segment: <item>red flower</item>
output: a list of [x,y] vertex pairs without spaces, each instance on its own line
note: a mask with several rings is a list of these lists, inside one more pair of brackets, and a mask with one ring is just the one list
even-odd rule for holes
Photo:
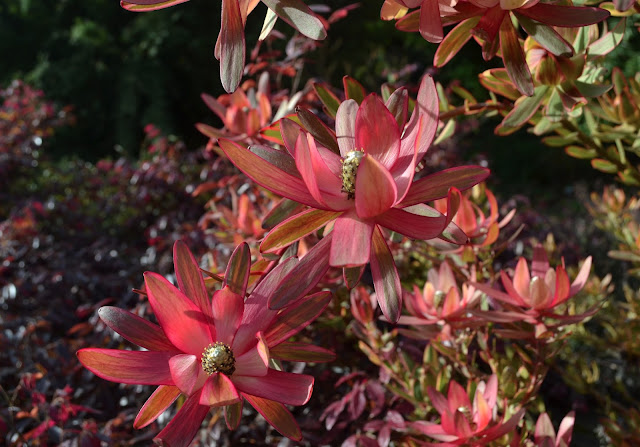
[[[393,258],[383,236],[383,228],[417,239],[431,239],[439,236],[448,225],[455,211],[445,216],[422,203],[447,196],[452,203],[448,210],[455,210],[460,195],[456,188],[466,189],[488,177],[488,169],[477,166],[451,168],[413,182],[416,166],[424,156],[434,137],[438,123],[438,104],[435,86],[431,77],[425,77],[421,85],[413,114],[407,124],[408,97],[405,89],[399,89],[384,103],[375,93],[367,96],[360,106],[354,99],[343,102],[337,110],[335,135],[326,127],[321,128],[326,136],[322,144],[291,120],[280,120],[280,128],[287,152],[255,145],[250,151],[230,141],[220,140],[220,147],[237,167],[262,186],[278,194],[314,208],[285,220],[267,235],[261,246],[261,252],[273,253],[332,222],[332,231],[308,253],[295,273],[296,277],[286,284],[294,289],[280,290],[277,302],[270,302],[271,306],[280,307],[291,301],[291,290],[298,294],[301,286],[305,292],[311,289],[330,267],[358,268],[348,273],[348,284],[356,284],[365,264],[370,262],[374,285],[382,311],[390,321],[396,322],[400,314],[401,292],[400,282]],[[308,280],[299,285],[301,276]],[[328,149],[325,145],[333,145],[335,150]]]
[[410,426],[424,434],[441,442],[436,444],[432,443],[421,443],[421,445],[441,447],[463,445],[483,445],[508,433],[514,429],[526,410],[521,409],[505,422],[503,420],[495,421],[498,379],[496,375],[492,375],[487,383],[481,381],[476,388],[473,404],[471,402],[468,394],[464,388],[455,381],[450,381],[447,398],[430,386],[427,391],[432,404],[440,414],[440,424],[423,421],[412,422]]
[[311,376],[275,370],[269,367],[270,358],[304,361],[325,361],[332,358],[332,354],[320,348],[286,341],[318,316],[330,301],[330,293],[323,292],[307,297],[280,313],[267,309],[267,300],[284,275],[296,264],[294,259],[287,260],[262,279],[245,301],[244,297],[249,277],[250,259],[247,244],[238,247],[229,263],[222,289],[215,292],[210,301],[201,273],[193,256],[182,242],[177,242],[174,248],[174,262],[179,289],[156,273],[145,272],[145,284],[149,302],[159,322],[158,326],[124,310],[113,307],[102,307],[99,311],[100,318],[110,327],[128,340],[141,346],[146,351],[133,351],[90,348],[80,350],[77,355],[83,365],[102,378],[120,383],[158,385],[157,389],[141,409],[134,423],[134,427],[141,428],[155,420],[182,393],[189,396],[172,421],[156,437],[173,446],[187,446],[196,434],[210,407],[226,406],[227,425],[232,428],[238,425],[243,399],[247,401],[284,435],[296,440],[301,439],[301,432],[292,416],[283,404],[303,406],[310,398],[314,380]]

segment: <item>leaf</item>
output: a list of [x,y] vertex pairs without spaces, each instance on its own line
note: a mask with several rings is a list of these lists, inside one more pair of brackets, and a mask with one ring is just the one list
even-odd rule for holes
[[266,253],[273,252],[285,247],[306,236],[339,216],[341,212],[330,212],[319,210],[310,209],[293,216],[280,224],[269,232],[261,244],[260,248],[261,252]]
[[509,17],[505,17],[501,24],[499,32],[500,44],[502,51],[503,60],[509,76],[519,91],[527,96],[534,96],[534,86],[532,77],[525,60],[525,56],[516,31]]
[[532,96],[522,98],[517,101],[514,107],[505,118],[496,130],[496,133],[503,135],[515,131],[525,123],[533,116],[540,106],[550,86],[541,85],[536,87]]
[[563,6],[545,3],[539,3],[529,8],[518,8],[519,13],[537,21],[551,26],[568,27],[580,27],[600,22],[609,17],[609,13],[603,9],[592,7]]
[[239,426],[242,416],[242,412],[243,402],[241,398],[240,402],[235,403],[224,407],[225,422],[230,430],[235,430]]
[[258,40],[263,41],[266,39],[274,27],[277,20],[277,15],[271,9],[267,8],[263,24]]
[[479,166],[460,166],[462,167],[451,168],[426,176],[416,181],[414,181],[403,201],[397,206],[402,208],[421,203],[442,198],[447,197],[450,188],[454,187],[462,191],[468,189],[486,179],[490,173],[489,169]]
[[330,91],[330,87],[325,83],[312,83],[313,87],[316,93],[321,101],[325,107],[327,114],[334,118],[336,117],[337,110],[340,105],[340,100]]
[[323,146],[329,149],[339,155],[340,153],[336,137],[332,130],[325,124],[314,114],[305,108],[298,106],[296,109],[296,113],[303,127]]
[[261,0],[265,5],[276,13],[279,17],[304,35],[315,40],[322,40],[326,38],[326,31],[322,22],[301,0]]
[[224,0],[222,4],[221,27],[218,41],[220,46],[220,75],[223,88],[229,93],[235,91],[239,84],[241,79],[245,61],[245,48],[244,27],[238,2],[234,0]]
[[372,251],[370,264],[376,296],[380,307],[385,317],[389,322],[393,323],[397,322],[401,314],[402,302],[402,290],[398,273],[393,257],[379,228],[376,225],[372,239]]
[[228,263],[225,274],[225,278],[222,287],[228,286],[231,291],[236,294],[244,297],[248,282],[251,266],[251,253],[248,245],[246,242],[239,245],[234,251]]
[[187,1],[189,0],[170,0],[166,1],[156,0],[136,0],[131,2],[121,1],[120,3],[121,7],[126,10],[134,12],[145,12],[157,10],[167,8]]
[[554,147],[561,147],[578,142],[577,133],[573,132],[568,134],[564,135],[551,136],[543,138],[543,143],[549,146]]
[[469,40],[472,36],[470,32],[478,23],[480,21],[480,17],[475,17],[473,18],[462,21],[447,34],[439,45],[434,57],[434,61],[433,63],[435,67],[441,67],[448,63],[460,50]]
[[366,94],[364,87],[360,83],[354,79],[348,76],[343,76],[343,85],[345,93],[346,99],[351,99],[355,100],[359,104],[361,104]]
[[602,172],[608,173],[612,174],[618,172],[617,166],[613,163],[607,160],[598,158],[591,160],[591,164],[593,168]]
[[242,393],[242,395],[279,433],[295,441],[302,441],[302,434],[294,418],[288,410],[281,403],[251,395]]
[[520,24],[531,37],[543,47],[556,56],[573,56],[573,48],[560,34],[551,27],[532,20],[516,12],[515,15],[517,17]]
[[588,57],[589,59],[603,56],[607,54],[617,47],[622,42],[626,26],[626,19],[621,19],[616,25],[616,26],[588,47]]
[[574,85],[583,96],[589,98],[596,98],[603,95],[607,92],[612,88],[611,84],[606,85],[598,84],[593,84],[581,82],[582,81],[574,81]]
[[597,155],[597,151],[594,149],[588,149],[578,146],[573,145],[565,147],[565,151],[569,156],[580,159],[592,159]]

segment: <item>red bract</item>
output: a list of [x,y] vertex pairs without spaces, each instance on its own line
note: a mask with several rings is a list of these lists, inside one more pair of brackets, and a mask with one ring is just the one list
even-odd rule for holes
[[264,277],[245,301],[244,297],[249,277],[250,265],[249,249],[245,244],[238,247],[230,260],[221,289],[215,292],[211,301],[197,263],[185,245],[178,241],[174,248],[174,262],[179,290],[157,273],[145,273],[145,284],[149,302],[160,324],[156,325],[126,311],[113,307],[102,307],[99,312],[101,319],[110,327],[128,340],[141,346],[146,351],[132,351],[91,348],[79,350],[78,357],[83,365],[102,378],[122,383],[155,385],[159,386],[139,412],[134,424],[137,429],[148,425],[170,406],[181,393],[189,396],[174,418],[156,437],[172,446],[187,446],[196,434],[210,407],[225,407],[226,424],[233,430],[239,423],[243,399],[247,401],[284,435],[295,440],[302,439],[300,429],[284,405],[303,405],[310,399],[314,377],[276,370],[269,367],[270,358],[300,361],[327,361],[334,355],[320,348],[286,341],[322,313],[330,299],[329,293],[323,292],[307,297],[280,313],[267,308],[267,302],[275,287],[297,262],[293,258],[285,261]]
[[[287,152],[256,145],[248,150],[230,141],[220,140],[219,144],[232,163],[262,186],[278,194],[313,208],[289,218],[274,228],[262,242],[261,251],[268,253],[275,252],[332,222],[332,231],[309,252],[270,305],[281,308],[302,292],[310,290],[331,266],[346,268],[345,277],[349,286],[357,283],[364,266],[369,262],[378,301],[385,316],[392,322],[398,321],[401,305],[401,287],[394,261],[383,235],[385,228],[414,239],[431,239],[439,236],[451,221],[459,200],[459,189],[469,188],[487,177],[490,170],[477,166],[452,168],[413,181],[416,166],[424,156],[434,137],[438,123],[438,104],[435,86],[431,77],[425,77],[421,85],[413,114],[407,124],[408,97],[405,88],[393,93],[386,104],[375,94],[368,95],[359,107],[355,100],[343,101],[337,112],[335,134],[318,121],[313,131],[322,144],[291,120],[280,120],[280,128]],[[448,196],[451,203],[449,216],[445,216],[422,203]],[[300,276],[308,279],[302,285],[299,280]]]
[[583,319],[587,314],[569,316],[555,313],[553,309],[566,301],[581,290],[584,286],[588,278],[591,266],[591,256],[586,259],[573,283],[569,283],[569,278],[564,266],[558,266],[555,271],[550,267],[546,253],[542,246],[535,246],[531,273],[524,258],[520,258],[517,264],[512,279],[503,271],[499,272],[506,293],[492,288],[484,284],[473,283],[473,285],[486,294],[510,306],[514,311],[507,314],[513,317],[512,321],[523,320],[533,324],[539,323],[542,317],[549,317],[563,320],[566,323]]
[[[245,61],[245,44],[244,27],[248,16],[258,4],[260,0],[222,0],[221,27],[215,47],[214,55],[220,62],[220,73],[222,85],[227,92],[233,92],[238,86],[242,77]],[[326,37],[326,31],[322,22],[301,0],[261,0],[268,8],[279,17],[304,35],[312,39],[321,40]],[[161,9],[184,3],[189,0],[121,0],[120,5],[129,11],[144,12]],[[275,22],[275,17],[271,19],[272,27]]]
[[423,421],[417,421],[408,425],[413,428],[430,437],[439,441],[438,443],[421,442],[420,445],[431,446],[483,445],[512,431],[517,425],[525,411],[521,409],[508,420],[494,420],[497,409],[496,405],[498,380],[496,375],[492,375],[487,382],[480,382],[477,386],[472,404],[466,390],[454,380],[450,382],[447,397],[430,387],[427,391],[432,404],[440,415],[440,424]]

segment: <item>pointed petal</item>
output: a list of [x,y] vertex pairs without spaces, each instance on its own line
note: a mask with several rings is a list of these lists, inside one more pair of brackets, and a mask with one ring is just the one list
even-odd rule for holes
[[296,113],[302,125],[315,139],[320,144],[336,154],[339,154],[339,149],[336,136],[333,130],[327,126],[324,122],[309,110],[301,106],[296,106]]
[[224,373],[214,373],[208,378],[203,387],[199,401],[200,405],[205,405],[215,407],[225,406],[237,403],[240,401],[240,397],[234,384]]
[[356,216],[354,210],[349,212],[344,213],[336,219],[332,234],[332,242],[330,251],[329,264],[334,267],[352,267],[366,264],[369,260],[370,256],[371,239],[374,225],[372,221],[365,221],[360,219]]
[[312,322],[323,312],[331,300],[332,296],[330,292],[319,292],[302,299],[284,309],[277,317],[276,321],[271,325],[264,335],[266,342],[268,346],[275,346],[289,338],[308,326]]
[[212,311],[217,335],[215,340],[231,346],[235,334],[241,322],[244,308],[244,300],[242,296],[232,292],[228,286],[220,290],[214,292],[212,300]]
[[180,394],[179,388],[175,386],[169,386],[161,385],[154,392],[147,400],[141,408],[133,424],[134,428],[139,429],[148,425],[157,419],[177,398]]
[[355,125],[358,108],[358,103],[352,99],[348,99],[341,103],[337,111],[336,118],[336,136],[338,141],[338,145],[340,149],[340,156],[344,158],[348,153],[357,149],[355,141]]
[[375,218],[376,223],[382,226],[398,233],[414,239],[425,240],[431,239],[437,237],[445,229],[446,221],[445,216],[432,209],[432,215],[421,215],[396,208],[391,208],[389,211]]
[[[185,243],[181,241],[175,241],[173,252],[174,262],[174,266],[179,289],[198,306],[207,317],[207,321],[210,325],[212,321],[211,315],[209,295],[206,289],[203,277],[197,262]],[[210,336],[215,337],[214,331]]]
[[326,207],[333,209],[340,210],[350,205],[345,198],[341,191],[342,187],[342,182],[339,177],[330,170],[320,155],[314,139],[310,134],[302,133],[297,138],[295,156],[296,166],[302,177],[310,193],[314,199]]
[[209,327],[206,322],[207,317],[191,300],[159,274],[147,271],[144,275],[147,294],[151,307],[166,335],[179,350],[189,354],[200,355],[205,347],[212,341]]
[[199,357],[189,354],[180,354],[172,357],[169,361],[169,365],[173,381],[178,388],[187,396],[192,394],[194,390],[198,389],[197,385],[202,386],[202,383],[197,384],[201,369]]
[[303,374],[297,374],[269,369],[268,374],[262,377],[240,376],[234,376],[234,383],[239,391],[256,396],[290,405],[303,405],[310,399],[313,388],[314,378],[311,376]]
[[236,369],[234,373],[234,377],[239,376],[263,376],[267,374],[268,370],[269,356],[270,358],[269,348],[261,332],[255,336],[257,336],[258,341],[255,347],[236,358]]
[[230,92],[235,91],[239,84],[241,79],[245,61],[245,48],[244,27],[240,10],[238,0],[222,0],[222,6],[221,25],[219,37],[220,59],[220,75],[222,84],[225,91]]
[[171,343],[159,326],[125,310],[110,306],[104,306],[99,309],[98,314],[104,323],[113,330],[131,342],[146,349],[153,351],[175,351],[176,349]]
[[570,296],[570,283],[568,275],[565,270],[562,266],[558,266],[556,270],[555,292],[553,300],[550,304],[550,307],[553,307],[567,300]]
[[173,447],[188,447],[200,428],[203,420],[209,411],[209,406],[204,406],[199,404],[200,392],[198,392],[188,398],[177,413],[168,424],[154,439],[160,440],[166,445]]
[[412,183],[406,196],[398,206],[405,207],[417,204],[442,198],[447,196],[450,188],[454,187],[463,191],[483,181],[488,177],[490,173],[489,169],[478,166],[462,166],[441,171],[424,177]]
[[98,376],[108,381],[130,384],[153,385],[174,385],[169,368],[169,360],[173,354],[169,352],[143,351],[129,351],[109,349],[89,348],[79,350],[77,354],[79,361],[88,369]]
[[234,165],[257,183],[271,191],[277,194],[315,208],[324,208],[312,197],[303,181],[264,160],[252,152],[229,140],[221,139],[219,145]]
[[441,393],[436,390],[432,387],[427,387],[427,393],[431,402],[434,407],[438,412],[438,413],[443,414],[449,411],[449,405],[446,397]]
[[458,408],[463,407],[471,410],[471,403],[468,395],[464,388],[459,384],[455,381],[451,380],[449,384],[448,393],[448,403],[450,411],[456,411]]
[[469,282],[469,284],[476,288],[490,297],[509,304],[519,306],[527,306],[521,299],[517,299],[504,292],[495,289],[488,285],[474,282]]
[[[282,309],[287,305],[292,303],[310,291],[322,278],[329,268],[329,255],[332,236],[330,234],[326,236],[309,251],[288,275],[283,279],[269,299],[269,308],[274,309]],[[303,281],[299,280],[302,278],[306,279]]]
[[330,362],[336,360],[336,354],[324,348],[300,342],[283,342],[274,347],[270,351],[270,356],[273,358],[286,361],[301,362],[312,362],[316,363],[321,362]]
[[408,116],[409,95],[407,89],[402,87],[395,90],[389,97],[385,103],[385,105],[392,115],[394,116],[399,129],[404,129]]
[[302,434],[295,420],[289,411],[281,403],[271,400],[262,398],[248,394],[242,393],[242,396],[281,434],[295,441],[302,441]]
[[[413,146],[415,146],[417,153],[416,163],[423,158],[431,144],[435,136],[439,121],[439,102],[436,87],[432,77],[427,75],[423,77],[418,93],[413,113],[408,125],[404,133],[404,137],[402,141],[401,157],[411,157],[414,151]],[[396,172],[396,166],[393,167],[394,176]]]
[[356,176],[355,197],[355,207],[358,217],[362,219],[367,219],[381,214],[387,211],[395,204],[397,196],[397,190],[395,181],[385,166],[373,157],[365,155],[362,159],[358,168]]
[[229,287],[230,291],[241,296],[245,295],[251,268],[251,254],[247,243],[242,243],[236,247],[229,260],[224,278],[223,287]]
[[569,447],[572,437],[572,433],[575,421],[575,412],[571,411],[564,417],[558,429],[556,440],[556,447]]
[[303,131],[299,124],[292,120],[287,118],[284,118],[279,121],[280,125],[280,131],[285,147],[291,156],[295,158],[295,146],[299,136]]
[[518,262],[516,266],[513,278],[513,286],[517,293],[522,297],[529,297],[529,288],[531,279],[526,259],[521,257]]
[[364,149],[365,153],[373,157],[385,167],[389,169],[393,166],[398,157],[400,148],[400,132],[394,117],[389,111],[379,97],[375,94],[369,94],[365,99],[358,109],[355,126],[355,139],[356,147],[360,149]]
[[488,424],[492,418],[492,414],[491,409],[488,405],[487,401],[481,393],[476,392],[474,402],[474,415],[473,420],[476,425],[476,430],[483,430]]
[[371,272],[378,302],[385,317],[390,322],[395,323],[400,316],[402,304],[402,290],[396,266],[393,257],[379,228],[376,226],[372,239],[372,253],[370,261]]
[[577,276],[571,285],[570,291],[570,295],[574,295],[580,291],[583,288],[587,281],[590,273],[592,260],[590,255],[584,262]]
[[[529,283],[527,287],[526,295],[522,295],[516,290],[514,285],[511,280],[505,272],[501,270],[500,275],[503,286],[506,291],[511,298],[511,302],[515,302],[515,304],[521,306],[526,307],[530,307],[529,296]],[[500,296],[494,294],[494,298],[500,299]]]
[[555,439],[556,435],[555,430],[551,421],[547,413],[541,413],[537,420],[535,430],[534,438],[536,445],[542,446],[547,445],[555,447]]
[[320,19],[300,0],[261,0],[267,7],[276,13],[279,17],[304,35],[315,40],[322,40],[326,38],[326,31]]
[[340,216],[341,212],[331,212],[320,210],[308,209],[286,220],[271,230],[264,239],[260,246],[261,253],[272,253],[283,248],[288,246],[302,238],[310,234]]

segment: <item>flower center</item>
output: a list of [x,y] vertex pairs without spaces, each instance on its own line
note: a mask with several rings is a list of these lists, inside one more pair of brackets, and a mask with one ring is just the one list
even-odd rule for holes
[[219,342],[215,342],[214,344],[210,344],[204,351],[201,358],[202,368],[209,375],[220,372],[228,376],[232,375],[235,370],[235,359],[232,351],[229,345]]
[[349,199],[353,199],[355,194],[355,186],[357,169],[364,155],[364,150],[355,150],[348,153],[341,161],[342,166],[341,170],[342,188],[342,192],[347,193]]

